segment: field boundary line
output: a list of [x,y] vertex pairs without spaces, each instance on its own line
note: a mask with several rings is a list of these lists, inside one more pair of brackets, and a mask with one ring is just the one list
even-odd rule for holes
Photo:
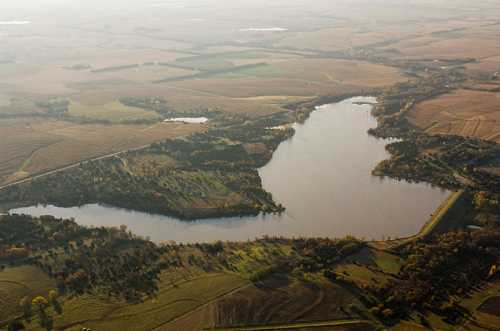
[[86,159],[67,165],[44,172],[32,175],[32,176],[10,183],[0,186],[0,191],[18,185],[51,175],[56,173],[75,168],[82,165],[83,163],[103,160],[131,152],[139,151],[144,150],[152,146],[152,144],[147,144],[149,145],[145,145],[129,149],[119,151],[95,157]]
[[335,326],[352,325],[365,323],[368,324],[373,324],[373,321],[369,320],[332,320],[334,321],[312,322],[302,322],[298,323],[284,324],[257,326],[240,326],[232,327],[210,328],[206,328],[203,330],[210,331],[260,331],[283,330],[297,329],[308,328],[316,328],[328,326]]
[[152,329],[153,331],[157,330],[163,326],[172,323],[176,322],[182,319],[187,317],[192,314],[219,300],[224,297],[234,294],[246,288],[254,285],[251,281],[250,283],[246,283],[230,290],[215,297],[199,305],[191,310],[186,312],[167,321],[160,324]]

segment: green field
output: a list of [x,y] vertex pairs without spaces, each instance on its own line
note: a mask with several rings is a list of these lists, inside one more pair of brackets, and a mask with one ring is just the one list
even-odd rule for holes
[[69,110],[67,114],[70,117],[85,119],[90,120],[105,121],[113,123],[121,123],[137,121],[152,121],[162,119],[159,115],[152,111],[148,111],[143,109],[124,105],[118,101],[109,102],[101,105],[86,105],[73,101],[69,104]]
[[[92,293],[77,297],[60,297],[59,302],[62,309],[62,314],[56,313],[52,307],[47,309],[47,314],[53,316],[54,329],[70,329],[78,330],[84,327],[100,330],[151,330],[187,313],[229,292],[247,285],[248,281],[235,275],[227,274],[202,274],[198,276],[188,276],[180,272],[172,274],[165,274],[161,279],[156,297],[137,304],[131,304],[116,298],[111,298],[99,293]],[[48,291],[54,288],[53,282],[39,270],[29,267],[7,269],[0,273],[0,286],[2,297],[2,308],[0,317],[4,320],[9,317],[22,314],[18,303],[25,296],[32,298],[38,295],[47,296]],[[25,323],[26,330],[41,330],[38,317],[34,316],[31,323]]]
[[281,77],[286,76],[286,72],[282,69],[278,67],[271,64],[265,64],[265,65],[250,67],[245,67],[241,69],[236,68],[232,71],[214,75],[213,77],[218,78],[235,78],[250,77],[273,78]]
[[47,295],[49,291],[54,289],[56,286],[55,281],[39,269],[31,266],[24,266],[20,267],[8,268],[0,272],[0,305],[2,309],[0,309],[0,326],[5,321],[15,316],[21,315],[22,311],[19,302],[26,297],[33,297],[37,295]]

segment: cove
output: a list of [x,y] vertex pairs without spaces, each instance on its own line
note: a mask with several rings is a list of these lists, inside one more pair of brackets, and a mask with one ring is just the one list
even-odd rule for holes
[[417,233],[440,203],[448,196],[449,192],[423,184],[418,184],[371,176],[371,171],[377,163],[389,157],[384,146],[390,141],[378,139],[368,135],[367,130],[376,126],[376,120],[369,114],[375,99],[370,97],[356,97],[332,104],[319,106],[304,124],[295,124],[296,135],[280,145],[267,165],[259,170],[265,189],[273,194],[274,199],[288,209],[281,215],[262,215],[254,217],[211,219],[187,222],[170,217],[149,214],[99,205],[89,205],[71,208],[62,208],[51,206],[35,206],[10,210],[12,214],[51,215],[64,218],[74,217],[79,224],[90,226],[116,226],[125,225],[135,234],[148,237],[157,242],[173,241],[180,242],[210,242],[218,240],[241,241],[265,236],[308,237],[340,237],[348,235],[369,239],[381,239],[385,237],[403,237]]

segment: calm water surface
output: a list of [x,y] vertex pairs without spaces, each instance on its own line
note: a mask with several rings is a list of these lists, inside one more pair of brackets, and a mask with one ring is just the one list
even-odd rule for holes
[[185,222],[173,218],[96,205],[71,208],[60,208],[52,206],[39,206],[17,209],[10,212],[31,214],[36,216],[49,214],[65,218],[74,217],[81,225],[98,226],[118,226],[124,224],[134,233],[149,237],[155,241],[193,242],[223,240],[247,240],[265,235],[302,236],[323,236],[338,237],[350,234],[368,239],[411,235],[417,232],[431,214],[450,193],[424,184],[413,184],[370,176],[371,171],[378,162],[388,157],[384,147],[389,141],[375,139],[366,133],[369,128],[376,126],[376,121],[370,114],[371,105],[365,102],[375,102],[375,98],[359,97],[319,107],[304,124],[296,124],[296,135],[279,146],[270,163],[260,170],[265,189],[273,193],[275,200],[283,204],[288,210],[280,216],[268,215],[253,217],[216,219]]
[[205,117],[181,117],[179,118],[169,118],[164,120],[164,122],[178,122],[196,124],[203,124],[207,122],[208,122],[209,119]]

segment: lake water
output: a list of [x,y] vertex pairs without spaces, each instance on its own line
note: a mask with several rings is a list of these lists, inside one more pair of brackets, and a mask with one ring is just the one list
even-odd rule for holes
[[208,118],[204,117],[184,117],[182,118],[169,118],[164,120],[164,122],[178,122],[194,124],[203,124],[207,122],[208,120]]
[[60,208],[52,206],[40,206],[16,209],[10,212],[31,214],[36,216],[48,214],[66,218],[75,217],[79,224],[94,226],[118,226],[124,224],[136,234],[148,236],[155,241],[193,242],[223,240],[245,240],[268,235],[281,235],[289,237],[312,236],[341,237],[349,234],[370,239],[380,239],[386,237],[406,236],[416,233],[449,193],[425,184],[413,184],[371,176],[371,171],[378,162],[388,157],[384,147],[388,141],[379,140],[368,135],[366,130],[377,125],[375,119],[370,115],[371,103],[375,102],[375,98],[360,97],[333,104],[319,107],[304,124],[295,124],[296,135],[280,145],[269,164],[260,170],[265,189],[273,193],[275,200],[283,204],[287,209],[282,215],[265,215],[254,217],[215,219],[185,222],[173,218],[96,205],[71,208]]

